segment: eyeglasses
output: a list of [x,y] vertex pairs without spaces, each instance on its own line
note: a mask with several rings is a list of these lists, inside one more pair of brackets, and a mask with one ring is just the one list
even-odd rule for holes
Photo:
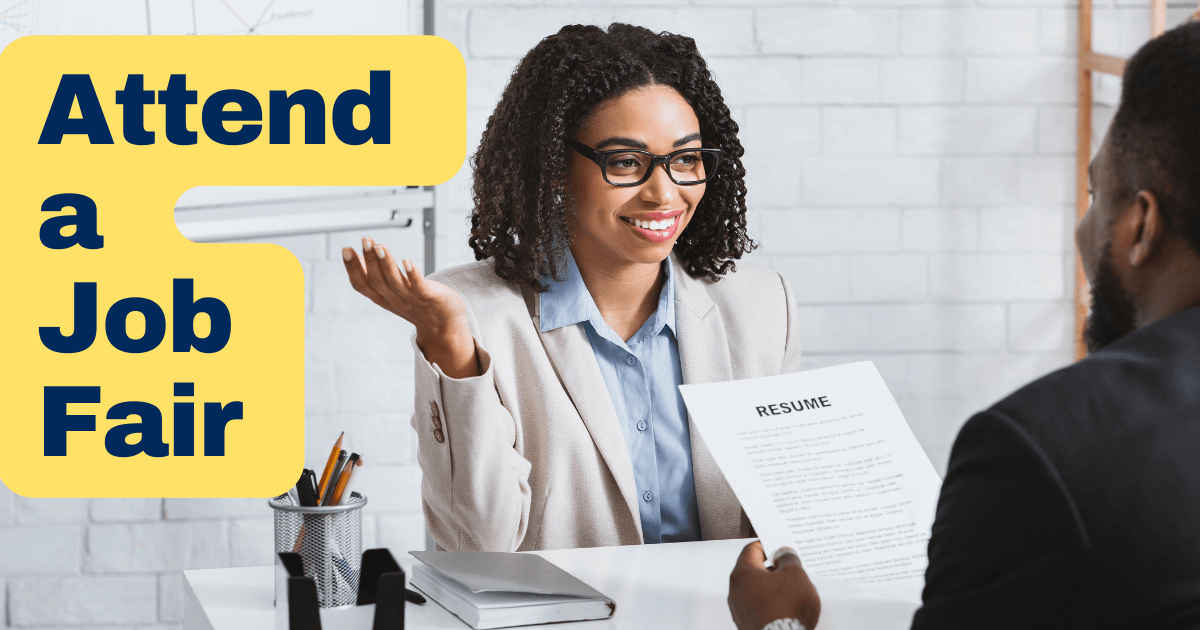
[[648,180],[655,166],[662,164],[670,179],[678,185],[697,185],[705,182],[714,175],[720,163],[722,150],[714,148],[691,148],[678,150],[666,155],[656,155],[647,151],[632,149],[622,149],[598,151],[572,139],[568,139],[569,145],[582,155],[598,165],[606,182],[617,187],[635,187]]

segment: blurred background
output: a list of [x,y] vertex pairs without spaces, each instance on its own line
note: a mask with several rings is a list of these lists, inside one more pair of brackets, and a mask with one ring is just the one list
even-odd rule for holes
[[[693,36],[717,77],[746,145],[751,231],[762,245],[748,260],[783,272],[797,292],[806,369],[866,359],[875,361],[935,467],[943,473],[955,433],[967,418],[1011,390],[1073,360],[1072,317],[1077,6],[1070,0],[681,0],[596,2],[434,0],[431,25],[463,53],[468,71],[468,153],[474,151],[484,124],[517,61],[534,43],[568,23],[628,22]],[[401,207],[416,219],[410,226],[348,229],[341,223],[268,238],[229,231],[211,239],[276,242],[296,254],[307,275],[306,465],[320,470],[339,431],[366,460],[357,488],[371,500],[364,513],[364,544],[401,552],[426,546],[412,433],[412,355],[408,325],[352,293],[338,251],[368,234],[422,264],[440,269],[469,261],[470,174],[467,168],[431,191],[396,188],[330,189],[193,189],[180,200],[177,218],[260,213],[289,221],[289,212]],[[270,564],[273,548],[271,516],[264,499],[26,499],[0,487],[0,628],[176,629],[183,615],[183,569]],[[422,34],[427,22],[426,2],[409,0],[0,0],[0,46],[27,34],[247,35],[306,34]],[[1126,57],[1150,36],[1148,0],[1096,0],[1095,50]],[[1093,147],[1102,135],[1119,95],[1119,79],[1097,78]],[[1196,7],[1169,5],[1167,27],[1179,23]],[[423,209],[431,208],[432,230],[424,230]]]

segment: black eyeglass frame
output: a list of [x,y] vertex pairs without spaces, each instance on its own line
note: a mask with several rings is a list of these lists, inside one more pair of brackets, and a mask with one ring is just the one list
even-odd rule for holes
[[[678,185],[688,186],[705,183],[715,175],[719,168],[723,152],[718,148],[687,148],[678,150],[665,155],[656,155],[648,151],[636,149],[620,149],[599,151],[573,139],[568,139],[568,144],[584,157],[589,159],[597,164],[605,181],[611,185],[619,187],[628,187],[639,186],[647,181],[658,165],[663,164],[670,180]],[[645,155],[651,157],[651,164],[641,179],[636,182],[617,183],[610,180],[607,173],[606,162],[609,157],[616,154],[627,154],[634,153]],[[669,166],[672,159],[679,154],[694,152],[706,153],[714,156],[714,162],[711,173],[706,173],[706,177],[700,180],[684,182],[678,181],[673,175]]]

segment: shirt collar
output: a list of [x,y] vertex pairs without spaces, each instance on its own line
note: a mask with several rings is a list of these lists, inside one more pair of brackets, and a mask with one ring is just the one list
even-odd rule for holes
[[[548,289],[539,296],[540,331],[544,332],[583,322],[590,322],[596,331],[606,337],[611,330],[604,322],[579,272],[571,251],[566,249],[566,270],[562,281],[545,278]],[[660,293],[657,309],[642,329],[656,333],[666,326],[676,335],[675,320],[675,295],[672,266],[669,258],[662,263],[666,273],[666,281]]]

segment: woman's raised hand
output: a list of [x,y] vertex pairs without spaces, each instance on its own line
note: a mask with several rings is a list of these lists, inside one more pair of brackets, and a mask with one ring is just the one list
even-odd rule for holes
[[438,365],[448,377],[461,378],[480,375],[480,371],[473,338],[467,321],[463,299],[455,290],[437,281],[425,279],[409,259],[405,259],[401,268],[386,247],[368,237],[363,239],[363,250],[361,258],[352,247],[342,249],[343,258],[352,287],[378,305],[415,325],[417,342],[426,359]]

